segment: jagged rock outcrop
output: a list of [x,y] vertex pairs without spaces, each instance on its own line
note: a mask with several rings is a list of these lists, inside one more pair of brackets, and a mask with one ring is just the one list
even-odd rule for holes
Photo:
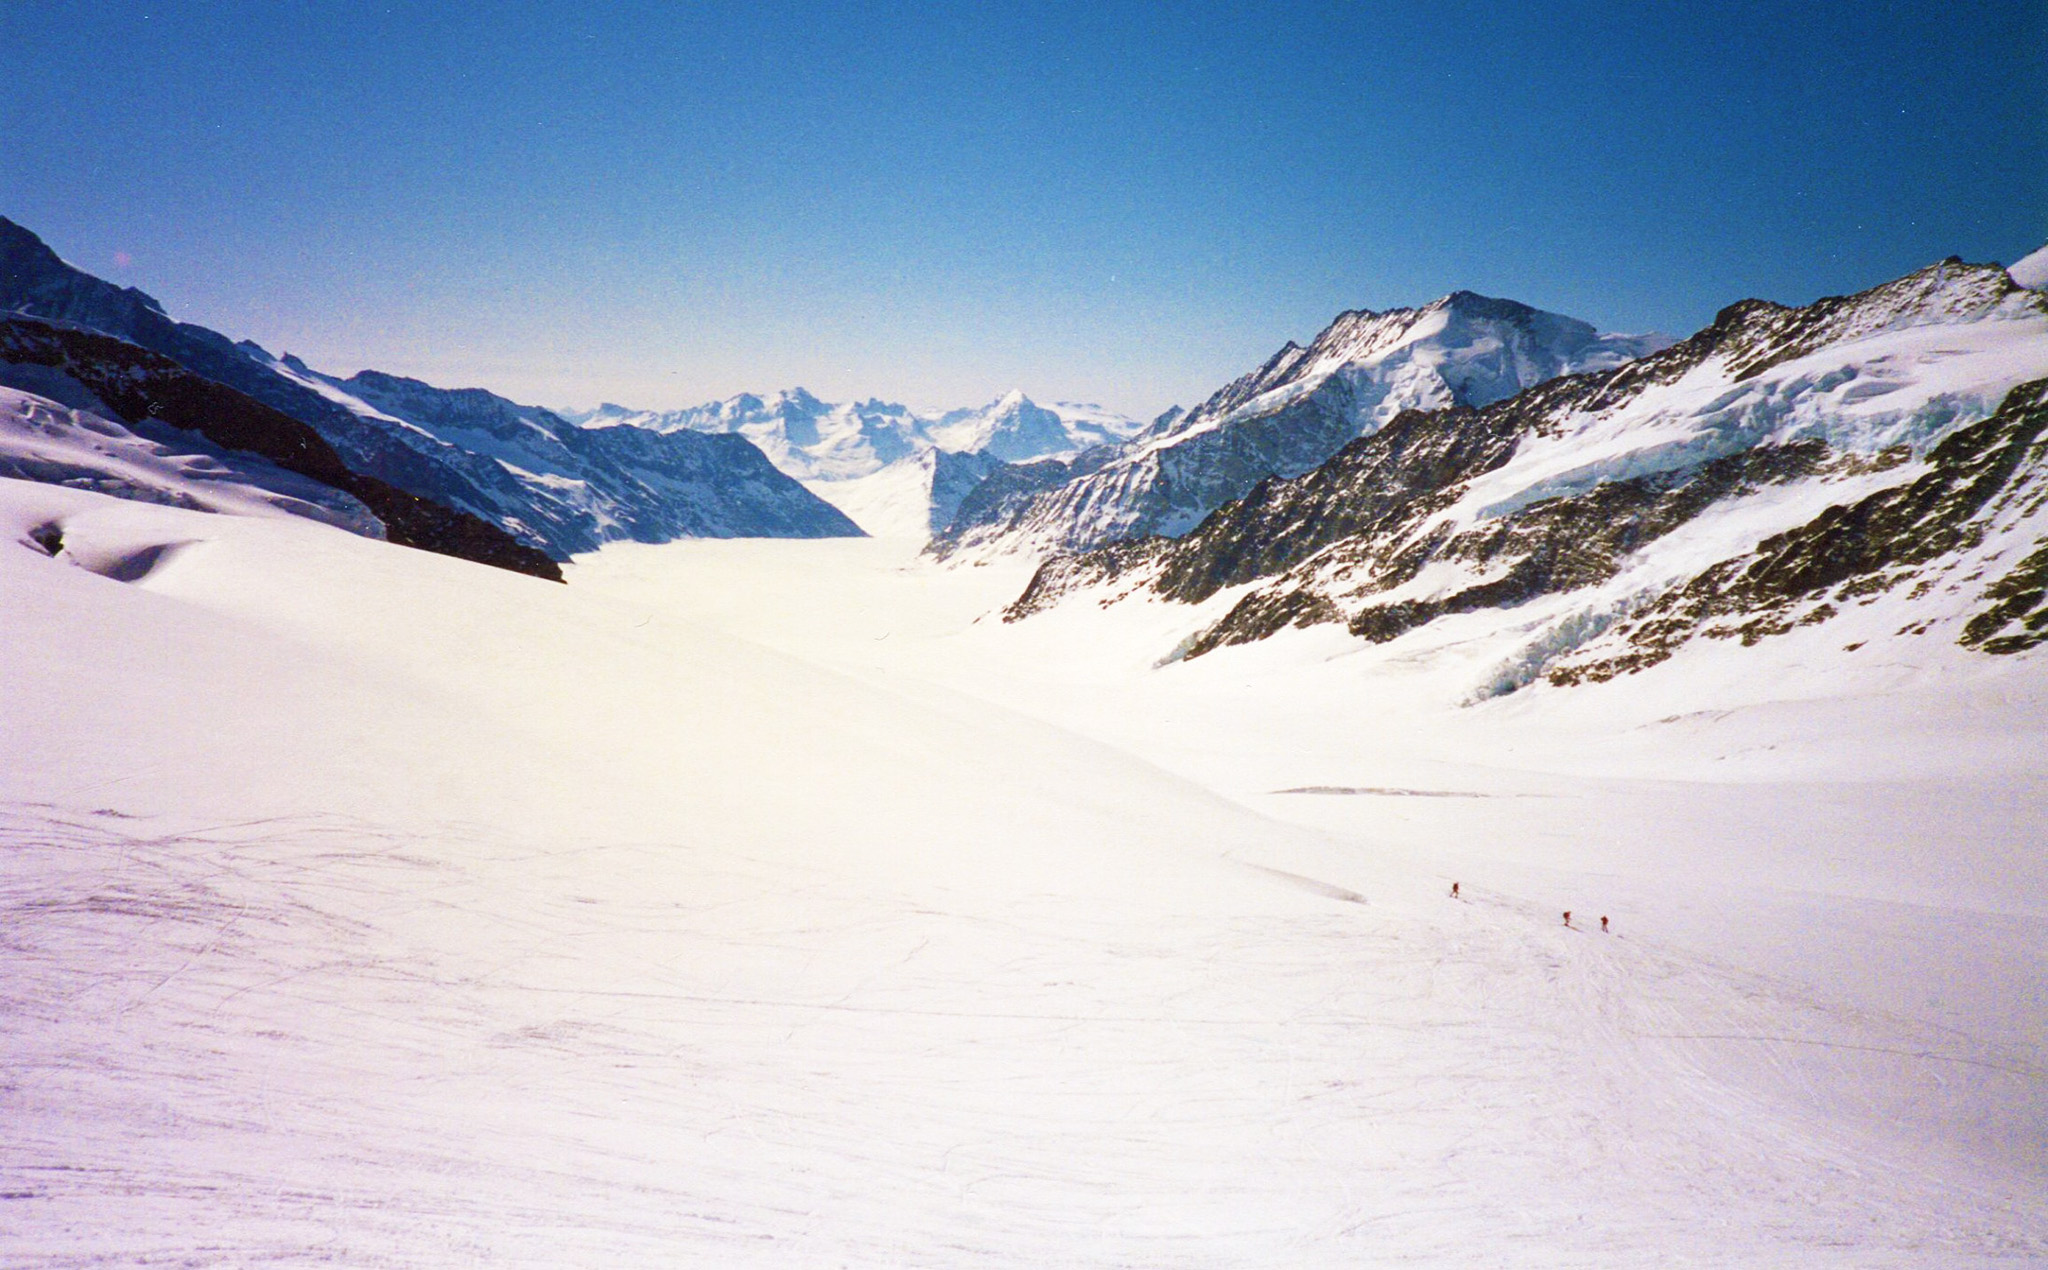
[[1747,645],[1802,624],[1824,622],[1847,605],[1865,602],[1910,582],[1924,594],[1981,562],[1972,554],[1997,535],[2037,545],[2012,568],[1995,572],[1998,551],[1966,583],[1996,573],[1962,630],[1960,643],[1992,653],[2017,653],[2048,640],[2048,542],[2037,523],[2029,540],[2023,523],[2048,500],[2048,379],[2017,386],[1990,417],[1952,432],[1928,454],[1923,475],[1848,504],[1832,506],[1802,525],[1766,539],[1748,554],[1716,564],[1630,613],[1598,640],[1547,670],[1553,685],[1598,681],[1658,664],[1693,637],[1738,638]]
[[2048,296],[2019,287],[2002,269],[1950,260],[1868,291],[1796,308],[1745,300],[1688,340],[1611,371],[1564,376],[1487,407],[1405,412],[1308,474],[1265,481],[1179,539],[1157,536],[1047,560],[1007,616],[1018,619],[1081,591],[1107,603],[1140,594],[1196,605],[1239,592],[1177,651],[1189,657],[1300,626],[1340,622],[1361,639],[1388,642],[1443,618],[1539,605],[1524,651],[1490,688],[1505,691],[1542,676],[1559,685],[1606,677],[1661,660],[1693,636],[1730,634],[1753,640],[1904,585],[1927,596],[1940,576],[1954,604],[1977,606],[1958,634],[1968,647],[2014,652],[2046,637],[2048,478],[2043,478],[2040,377],[2048,375]]

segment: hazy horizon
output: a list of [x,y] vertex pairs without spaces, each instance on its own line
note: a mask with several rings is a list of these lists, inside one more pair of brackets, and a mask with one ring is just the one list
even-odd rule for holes
[[473,16],[421,6],[7,6],[0,15],[13,60],[0,207],[84,270],[152,293],[174,314],[346,375],[365,366],[552,406],[676,407],[799,385],[830,401],[876,396],[926,409],[980,404],[1016,387],[1037,399],[1094,402],[1139,418],[1198,399],[1345,309],[1418,305],[1458,288],[1509,297],[1619,331],[1688,333],[1747,295],[1794,303],[1869,286],[1949,255],[2010,262],[2048,240],[2048,57],[2034,6],[2003,0],[1959,25],[1945,7],[1727,4],[1665,17],[1616,4],[1379,6],[1004,5],[963,15],[925,6],[615,6],[591,15],[520,4]]

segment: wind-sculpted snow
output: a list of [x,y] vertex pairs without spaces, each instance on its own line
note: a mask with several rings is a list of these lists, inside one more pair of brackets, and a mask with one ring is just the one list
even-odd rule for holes
[[1404,410],[1488,404],[1561,374],[1610,368],[1668,344],[1664,337],[1602,335],[1585,322],[1461,291],[1420,309],[1344,312],[1306,348],[1289,343],[1264,364],[1187,413],[1171,413],[1124,445],[1120,453],[1022,502],[990,505],[957,520],[934,544],[939,555],[1082,550],[1120,539],[1182,535],[1222,503],[1243,496],[1262,479],[1298,476],[1323,462],[1347,442],[1383,427]]
[[[1894,626],[1904,636],[1940,629],[1990,651],[2014,651],[2035,638],[2035,569],[2011,564],[2048,532],[2033,512],[2048,491],[2024,433],[2025,382],[2048,374],[2048,299],[2018,287],[2002,269],[1950,260],[1863,293],[1793,309],[1752,300],[1731,307],[1693,338],[1613,371],[1566,376],[1486,408],[1406,412],[1298,479],[1265,482],[1179,540],[1157,537],[1048,561],[1009,612],[1014,619],[1045,609],[1072,591],[1092,591],[1105,601],[1149,591],[1192,605],[1237,588],[1228,610],[1182,641],[1174,655],[1193,656],[1294,628],[1337,622],[1370,641],[1392,641],[1437,620],[1484,613],[1527,630],[1525,647],[1474,687],[1480,698],[1544,678],[1563,685],[1649,663],[1698,633],[1740,632],[1747,642],[1796,620],[1826,621],[1846,598],[1869,604],[1911,578]],[[1988,428],[2004,429],[1989,476],[1969,468],[1971,496],[1877,533],[1893,490],[1952,489],[1965,447]],[[1856,567],[1810,585],[1730,587],[1752,550],[1770,556],[1794,543]],[[1811,599],[1787,619],[1787,603]]]

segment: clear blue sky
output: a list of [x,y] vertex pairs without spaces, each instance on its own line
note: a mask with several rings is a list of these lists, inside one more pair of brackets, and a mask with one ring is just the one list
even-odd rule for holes
[[1755,3],[1558,2],[861,4],[785,3],[387,4],[0,0],[0,207],[83,268],[154,293],[175,313],[343,372],[369,365],[549,403],[677,404],[800,383],[827,397],[879,395],[933,406],[981,401],[1011,387],[1143,413],[1195,399],[1345,308],[1418,304],[1458,287],[1518,298],[1614,329],[1688,332],[1745,295],[1795,302],[1869,285],[1949,254],[2010,261],[2048,240],[2048,6],[2037,0]]

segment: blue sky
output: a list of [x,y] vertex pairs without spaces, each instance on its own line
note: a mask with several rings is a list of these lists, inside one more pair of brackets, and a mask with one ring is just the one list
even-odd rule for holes
[[173,313],[346,373],[367,365],[553,404],[674,405],[800,383],[829,398],[875,395],[934,406],[981,401],[1009,388],[1145,413],[1196,399],[1345,308],[1415,305],[1458,287],[1518,298],[1614,329],[1688,332],[1745,295],[1797,302],[1867,286],[1946,255],[2010,261],[2048,240],[2048,9],[2035,0],[1935,3],[1492,3],[584,4],[94,3],[0,0],[9,82],[0,110],[0,208],[78,265],[159,296]]

